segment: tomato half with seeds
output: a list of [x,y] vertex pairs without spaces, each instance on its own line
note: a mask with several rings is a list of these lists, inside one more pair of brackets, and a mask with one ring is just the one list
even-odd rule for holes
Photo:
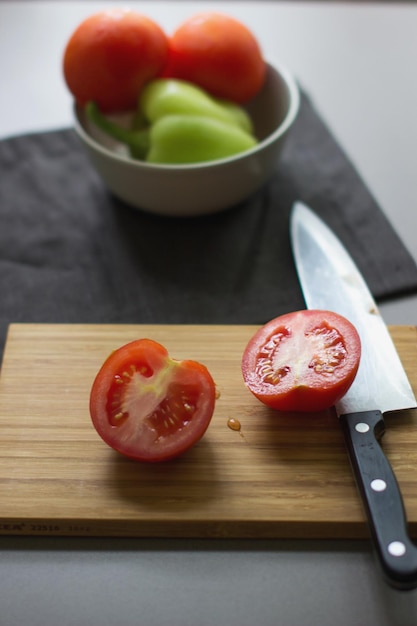
[[342,398],[353,382],[360,363],[361,347],[359,335],[353,324],[344,317],[334,312],[319,310],[302,310],[283,315],[272,320],[258,330],[249,342],[244,352],[242,360],[242,372],[246,386],[263,403],[278,411],[316,412],[329,408]]
[[200,440],[210,423],[215,407],[215,384],[207,368],[201,363],[190,360],[179,361],[171,358],[164,346],[150,339],[138,339],[119,348],[109,356],[100,369],[93,383],[90,396],[90,413],[95,428],[104,441],[115,450],[131,458],[141,461],[156,462],[171,459],[182,454]]

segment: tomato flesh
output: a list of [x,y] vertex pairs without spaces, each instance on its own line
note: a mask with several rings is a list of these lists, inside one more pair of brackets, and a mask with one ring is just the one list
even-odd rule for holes
[[361,349],[359,336],[355,328],[346,318],[331,311],[303,310],[287,314],[274,319],[258,330],[249,342],[244,352],[242,360],[242,372],[246,386],[260,400],[275,410],[313,412],[329,408],[345,394],[353,382],[359,366]]
[[195,361],[179,361],[170,358],[166,349],[160,344],[149,339],[140,339],[123,346],[111,354],[102,366],[95,379],[90,393],[90,413],[95,428],[105,442],[119,452],[134,459],[153,462],[167,460],[180,455],[190,448],[203,436],[212,418],[215,404],[215,384],[206,367]]

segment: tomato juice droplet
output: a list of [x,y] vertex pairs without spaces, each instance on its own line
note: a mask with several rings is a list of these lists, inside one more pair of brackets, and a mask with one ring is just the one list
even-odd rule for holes
[[235,418],[229,418],[227,422],[228,427],[232,430],[236,431],[240,431],[241,429],[241,424],[239,420]]

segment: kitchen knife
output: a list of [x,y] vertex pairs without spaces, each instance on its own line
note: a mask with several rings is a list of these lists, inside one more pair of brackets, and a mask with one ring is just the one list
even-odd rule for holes
[[385,430],[383,413],[417,407],[415,397],[385,323],[361,274],[343,245],[326,224],[310,209],[298,201],[292,208],[290,230],[292,248],[297,271],[307,307],[311,309],[331,310],[344,316],[354,324],[361,338],[362,352],[358,373],[351,387],[335,408],[341,423],[353,471],[363,502],[378,557],[387,581],[391,586],[402,589],[412,589],[417,587],[417,548],[408,536],[406,515],[398,483],[380,444],[380,440]]

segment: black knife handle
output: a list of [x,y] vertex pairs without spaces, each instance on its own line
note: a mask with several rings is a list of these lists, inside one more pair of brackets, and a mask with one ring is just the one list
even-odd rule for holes
[[413,544],[408,535],[406,515],[400,489],[392,469],[379,443],[380,439],[385,431],[383,415],[379,410],[345,414],[340,417],[352,467],[358,487],[362,497],[376,551],[386,579],[391,586],[402,590],[417,588],[417,547]]

